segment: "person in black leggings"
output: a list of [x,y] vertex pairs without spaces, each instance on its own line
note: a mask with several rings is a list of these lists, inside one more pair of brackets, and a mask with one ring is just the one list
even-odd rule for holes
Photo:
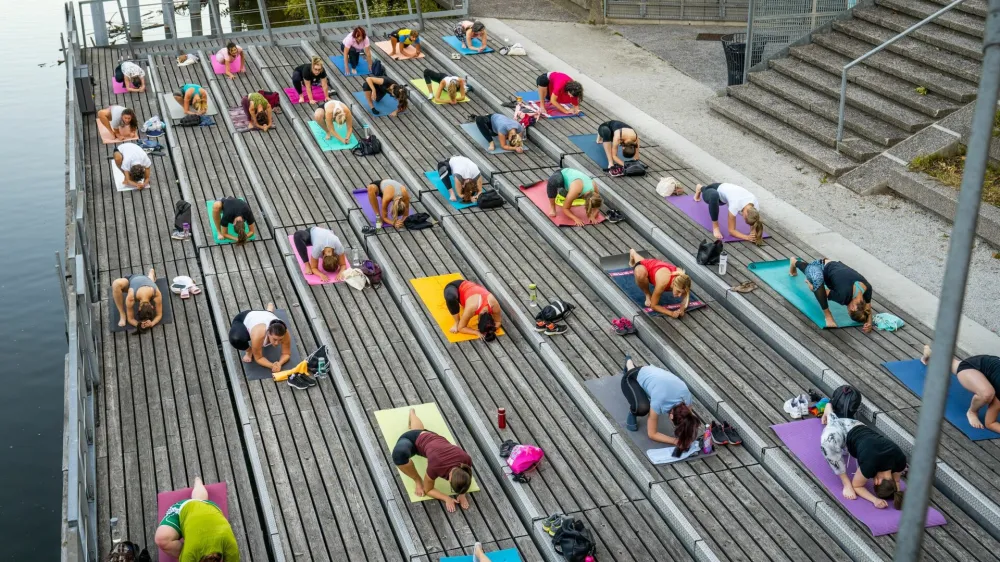
[[[956,376],[961,385],[973,395],[967,414],[968,423],[974,428],[979,429],[984,428],[994,432],[1000,433],[1000,423],[997,418],[1000,413],[1000,400],[995,396],[1000,388],[1000,357],[988,355],[975,355],[962,360],[953,359],[951,370]],[[926,365],[931,357],[931,350],[929,345],[925,345],[921,361]],[[984,420],[980,421],[978,412],[983,406],[987,406]]]
[[488,147],[490,151],[495,150],[495,143],[499,141],[500,149],[520,153],[524,151],[523,143],[525,127],[510,117],[497,113],[479,116],[471,115],[470,119],[475,123],[478,130],[489,143]]
[[387,77],[383,77],[367,76],[362,89],[371,111],[375,116],[381,113],[374,107],[374,103],[381,101],[387,93],[392,95],[397,100],[398,104],[397,109],[390,114],[391,117],[395,117],[400,113],[405,112],[408,107],[408,89],[402,86],[392,79]]
[[851,319],[863,324],[863,332],[871,332],[873,319],[871,304],[873,291],[870,283],[858,272],[840,262],[821,258],[808,263],[796,257],[790,257],[789,275],[795,277],[800,270],[805,274],[807,284],[813,292],[823,311],[827,328],[835,328],[837,325],[829,309],[830,301],[846,306]]
[[617,165],[624,166],[624,160],[618,157],[618,147],[622,146],[622,158],[639,160],[639,148],[640,142],[637,132],[628,125],[620,121],[612,120],[599,125],[596,142],[603,145],[609,167]]
[[[314,104],[320,101],[325,101],[327,95],[328,85],[328,81],[322,59],[318,57],[313,57],[310,63],[302,65],[294,69],[292,76],[293,85],[296,91],[299,95],[299,104],[307,100],[310,104]],[[312,89],[317,83],[321,86],[323,97],[319,100],[314,99]]]
[[[423,78],[426,84],[431,99],[436,102],[443,103],[446,101],[453,105],[459,102],[467,99],[466,92],[466,81],[456,76],[452,76],[445,73],[436,71],[428,68],[423,71]],[[448,95],[447,101],[441,97],[445,91]],[[436,89],[434,84],[437,84]]]

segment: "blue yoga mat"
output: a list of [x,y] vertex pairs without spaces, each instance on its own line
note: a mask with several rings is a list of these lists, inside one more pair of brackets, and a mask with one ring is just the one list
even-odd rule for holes
[[[522,562],[517,549],[507,549],[505,550],[497,551],[486,553],[487,558],[492,562]],[[446,557],[440,559],[440,562],[474,562],[473,556],[469,555],[464,556]]]
[[[588,157],[601,167],[602,170],[607,170],[609,165],[603,144],[596,143],[597,133],[590,135],[572,135],[568,137],[570,141],[580,148]],[[619,145],[617,155],[624,160],[622,154],[622,147]]]
[[[463,55],[470,55],[483,54],[493,52],[492,48],[488,47],[481,51],[470,49],[463,47],[460,39],[453,35],[451,36],[443,36],[442,39],[457,51]],[[473,38],[471,45],[477,47],[482,45],[480,38]]]
[[[331,139],[326,140],[326,133],[320,124],[315,121],[309,121],[308,125],[313,135],[322,151],[333,151],[350,149],[358,145],[357,134],[352,134],[349,139],[349,143],[345,144],[341,142],[336,138],[331,136]],[[340,125],[334,123],[335,130],[340,134],[346,136],[347,130],[346,124]]]
[[437,189],[443,198],[455,208],[460,210],[478,205],[474,202],[470,203],[464,203],[460,201],[450,201],[451,190],[445,186],[437,171],[427,171],[424,174]]
[[[505,150],[500,147],[499,142],[493,139],[495,148],[491,151],[489,148],[489,140],[485,139],[475,123],[465,123],[461,125],[462,130],[469,136],[485,151],[491,154],[498,154],[508,152],[515,152]],[[528,150],[527,146],[522,146],[524,151]]]
[[[665,316],[651,308],[645,306],[645,295],[635,282],[633,268],[628,266],[629,254],[620,254],[609,256],[601,256],[600,261],[601,268],[622,291],[649,316]],[[683,299],[675,297],[668,289],[661,296],[659,304],[672,311],[678,309]],[[689,299],[687,312],[706,306],[692,290]],[[653,257],[647,252],[640,250],[639,254],[645,258]]]
[[[793,277],[789,275],[789,259],[775,261],[753,262],[748,265],[748,269],[816,324],[819,328],[826,328],[824,314],[813,292],[809,290],[804,273],[800,271]],[[850,318],[846,307],[837,303],[829,302],[829,307],[838,328],[853,327],[862,325]]]
[[[956,376],[952,375],[949,381],[945,414],[946,419],[973,441],[1000,438],[1000,434],[994,432],[987,429],[975,429],[968,422],[966,415],[973,396],[971,392],[962,387]],[[887,362],[882,365],[895,377],[919,397],[923,398],[923,393],[926,374],[926,366],[917,359],[903,361]],[[988,406],[983,407],[978,411],[981,420]]]
[[397,109],[398,105],[398,102],[395,97],[387,93],[382,99],[383,100],[374,103],[375,107],[380,113],[376,115],[372,113],[367,101],[365,97],[365,93],[363,92],[354,92],[353,95],[358,102],[368,113],[374,117],[385,117]]
[[[578,114],[568,114],[563,112],[560,108],[552,106],[551,103],[546,102],[546,110],[552,119],[577,117],[586,115],[582,109]],[[515,96],[519,97],[526,102],[538,102],[539,98],[537,90],[533,90],[531,91],[523,91],[515,92]]]
[[[362,76],[369,75],[370,71],[367,60],[363,55],[361,55],[356,69],[357,73],[355,74],[351,74],[351,76]],[[339,70],[342,75],[347,76],[344,72],[344,55],[337,55],[329,57],[334,66]]]

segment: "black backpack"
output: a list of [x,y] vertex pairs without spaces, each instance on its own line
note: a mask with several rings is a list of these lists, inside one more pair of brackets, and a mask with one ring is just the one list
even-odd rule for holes
[[862,395],[857,389],[849,385],[842,385],[833,392],[830,398],[829,406],[837,417],[854,419],[862,403]]
[[501,195],[496,190],[484,190],[479,196],[477,202],[479,209],[489,209],[501,207],[505,204],[505,202]]
[[554,551],[562,556],[569,562],[584,562],[587,556],[596,554],[596,546],[591,531],[587,529],[583,522],[570,517],[565,517],[552,539]]
[[624,176],[644,176],[647,170],[647,166],[643,162],[636,160],[625,162],[624,171]]
[[575,308],[573,304],[564,302],[559,299],[554,299],[539,312],[535,318],[538,321],[553,322],[558,322],[563,320],[568,317]]
[[700,244],[698,249],[696,258],[699,265],[717,265],[719,262],[719,257],[723,250],[723,242],[720,240],[703,240]]
[[[310,375],[320,377],[328,375],[330,371],[330,362],[326,347],[325,345],[321,345],[318,349],[309,355],[307,359],[307,367]],[[323,357],[324,363],[324,372],[319,372],[319,359]]]
[[373,133],[369,138],[358,138],[358,145],[352,149],[352,153],[356,156],[360,157],[365,156],[376,155],[382,152],[381,143]]
[[430,220],[429,214],[420,212],[407,216],[404,220],[404,227],[410,230],[417,230],[430,228],[434,225]]
[[175,214],[174,227],[176,231],[183,231],[183,225],[186,223],[190,225],[192,216],[190,203],[182,200],[175,201]]
[[201,122],[201,116],[197,115],[186,115],[177,122],[177,126],[185,127],[189,127],[200,126]]
[[372,75],[377,77],[381,77],[385,76],[385,71],[383,65],[380,60],[376,59],[372,64],[370,71]]

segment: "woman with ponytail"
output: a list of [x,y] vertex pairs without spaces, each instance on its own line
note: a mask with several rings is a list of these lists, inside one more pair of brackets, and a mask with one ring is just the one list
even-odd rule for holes
[[563,197],[563,203],[557,210],[569,218],[578,226],[582,226],[586,223],[575,215],[571,210],[574,202],[580,199],[584,200],[585,213],[588,223],[595,221],[603,203],[598,187],[595,181],[582,171],[570,168],[562,168],[554,173],[548,178],[546,190],[550,205],[549,215],[553,217],[557,216],[556,198]]
[[[712,223],[714,237],[719,240],[723,239],[719,226],[719,205],[725,205],[729,208],[728,219],[728,226],[730,235],[744,241],[750,241],[759,246],[763,244],[764,224],[760,216],[760,205],[756,197],[745,188],[729,183],[715,183],[704,186],[698,183],[694,197],[695,201],[705,201],[709,206],[709,212]],[[737,230],[736,223],[736,215],[741,215],[750,228],[750,233],[743,233]]]
[[[428,68],[423,71],[423,77],[431,100],[438,103],[449,103],[453,105],[467,99],[467,92],[465,80],[457,76],[450,76],[445,73],[436,71]],[[443,96],[444,92],[449,96],[446,100]]]
[[[291,337],[286,323],[274,314],[275,309],[273,303],[269,303],[265,310],[250,310],[242,311],[233,318],[228,336],[231,344],[236,350],[245,351],[242,359],[244,363],[256,362],[257,364],[274,372],[280,372],[284,364],[288,362],[291,356]],[[264,357],[263,350],[264,346],[282,346],[281,355],[279,359],[273,362]]]
[[[469,281],[460,279],[451,282],[444,288],[444,296],[447,307],[456,322],[450,330],[451,333],[459,333],[476,336],[489,343],[496,339],[496,334],[501,325],[501,314],[498,301],[486,288]],[[468,327],[473,316],[478,316],[478,329]]]
[[864,276],[841,262],[821,258],[808,263],[794,256],[790,260],[789,275],[795,277],[800,270],[805,274],[807,284],[813,292],[823,311],[827,328],[835,328],[837,325],[829,308],[829,302],[834,302],[847,307],[849,316],[853,321],[862,323],[865,334],[872,330],[874,316],[871,306],[873,290],[871,285]]
[[[902,509],[903,495],[900,485],[901,476],[907,465],[906,456],[898,446],[861,422],[850,418],[840,418],[827,407],[822,418],[825,427],[821,436],[821,449],[833,472],[838,475],[843,485],[842,493],[845,499],[854,500],[859,496],[871,502],[877,509],[887,508],[887,500],[891,500],[895,509]],[[857,459],[858,470],[851,478],[847,473],[848,463],[851,457]],[[869,478],[874,482],[874,494],[866,489]],[[846,462],[844,458],[845,449],[849,456]]]
[[[638,431],[638,417],[648,416],[646,432],[650,440],[674,446],[678,452],[686,452],[694,441],[701,424],[699,419],[691,408],[692,396],[687,386],[679,377],[661,368],[653,366],[636,367],[631,358],[627,358],[621,388],[630,406],[630,412],[626,421],[626,427],[631,431]],[[669,436],[660,432],[658,428],[660,415],[667,415],[674,426],[674,436]]]
[[[255,235],[255,219],[250,207],[244,200],[234,197],[225,197],[214,202],[212,208],[212,219],[216,228],[218,242],[230,240],[242,245]],[[230,234],[228,228],[231,224],[236,235]]]
[[406,218],[409,214],[410,208],[410,195],[405,185],[396,180],[390,179],[372,180],[367,186],[369,204],[376,214],[375,229],[382,228],[382,224],[390,224],[397,229],[402,227]]
[[[415,482],[415,495],[420,496],[428,496],[444,502],[449,513],[456,511],[456,503],[464,509],[470,508],[466,495],[472,483],[472,459],[463,449],[451,443],[444,437],[424,428],[422,421],[416,415],[415,410],[411,408],[409,412],[408,430],[400,436],[392,451],[393,462],[401,472]],[[435,481],[439,478],[446,479],[458,498],[454,499],[435,488]],[[412,460],[413,456],[423,456],[426,460],[426,471],[423,477],[419,475]]]
[[[688,306],[691,293],[691,280],[684,270],[665,261],[653,259],[645,259],[634,249],[629,249],[629,265],[633,267],[635,282],[645,295],[645,306],[659,313],[675,318],[679,318],[684,315]],[[673,296],[682,300],[677,310],[671,310],[659,304],[662,295],[668,288]]]
[[190,499],[181,500],[169,507],[155,532],[154,542],[164,553],[182,562],[239,562],[240,556],[237,542],[231,526],[219,506],[208,499],[208,492],[200,477],[196,477]]
[[[314,121],[319,124],[325,133],[325,140],[330,140],[335,137],[340,142],[344,144],[349,144],[353,133],[353,116],[351,111],[347,104],[338,100],[331,100],[326,102],[322,108],[317,108],[314,114]],[[345,126],[345,134],[342,136],[336,129],[335,122],[337,126]]]

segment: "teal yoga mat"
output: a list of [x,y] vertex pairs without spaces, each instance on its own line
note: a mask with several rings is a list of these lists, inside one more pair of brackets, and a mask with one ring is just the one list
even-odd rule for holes
[[[487,47],[482,51],[480,51],[463,47],[460,38],[453,36],[443,36],[442,39],[457,51],[463,55],[474,55],[494,52],[492,48]],[[473,38],[471,44],[474,47],[479,47],[483,44],[479,38]]]
[[[753,263],[748,264],[748,269],[816,324],[819,328],[826,328],[824,314],[815,296],[806,283],[805,276],[801,271],[794,277],[789,275],[789,259]],[[860,326],[861,324],[850,319],[846,306],[830,302],[829,307],[838,328]]]
[[[218,232],[212,216],[212,207],[216,200],[208,200],[206,203],[206,207],[209,225],[211,230],[212,240],[215,244],[231,244],[235,242],[228,239],[218,240]],[[236,236],[237,234],[232,224],[229,224],[227,228],[229,234]],[[257,240],[259,234],[255,232],[253,236],[248,238],[248,241],[252,241]],[[240,196],[241,201],[245,199]],[[246,228],[250,228],[248,224]]]
[[443,198],[455,208],[460,210],[476,206],[476,202],[468,203],[464,203],[460,201],[450,201],[451,190],[445,186],[439,176],[437,171],[427,171],[424,174],[437,189]]
[[[334,137],[329,140],[325,139],[326,133],[320,125],[314,121],[308,121],[309,128],[320,147],[322,151],[336,151],[340,150],[351,149],[358,145],[357,134],[352,134],[348,144],[344,144]],[[340,134],[346,136],[347,131],[346,124],[340,125],[334,124],[336,131]]]
[[[507,549],[505,550],[495,551],[486,553],[487,558],[492,562],[522,562],[517,549]],[[466,556],[445,557],[440,559],[440,562],[474,562],[473,555],[464,555]]]

